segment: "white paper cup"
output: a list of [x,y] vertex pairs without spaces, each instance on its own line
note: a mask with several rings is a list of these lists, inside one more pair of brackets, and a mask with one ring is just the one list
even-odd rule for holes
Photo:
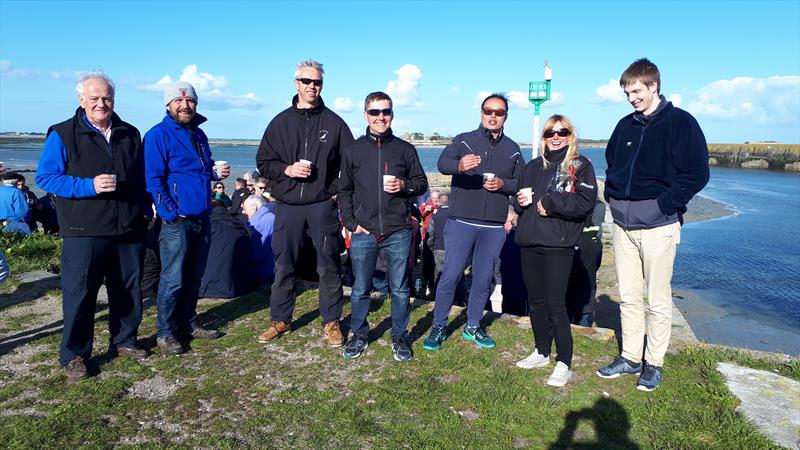
[[526,199],[528,204],[532,203],[532,194],[533,196],[532,188],[528,187],[529,188],[523,188],[518,191],[524,195]]
[[221,173],[223,168],[226,166],[228,166],[228,162],[223,160],[218,160],[220,161],[215,161],[214,169],[218,177],[221,177]]
[[312,162],[308,160],[304,159],[300,159],[299,162],[306,165],[310,168],[312,166]]
[[495,174],[493,173],[492,173],[489,172],[481,174],[483,175],[484,182],[485,181],[491,180],[495,178]]
[[117,176],[116,174],[110,174],[110,175],[112,179],[113,184],[114,182],[114,190],[116,190]]
[[384,191],[388,190],[387,189],[387,182],[395,181],[396,177],[397,176],[386,174],[384,175],[383,176],[383,183]]

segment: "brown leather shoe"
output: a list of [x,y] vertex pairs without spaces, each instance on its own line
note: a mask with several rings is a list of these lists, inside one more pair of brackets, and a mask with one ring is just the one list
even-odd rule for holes
[[129,357],[136,359],[144,359],[149,356],[149,352],[146,350],[136,346],[120,346],[115,349],[112,353],[115,351],[117,355]]
[[77,357],[67,363],[63,368],[68,382],[76,382],[83,379],[87,378],[88,374],[87,368],[83,357]]
[[338,320],[333,320],[324,325],[323,329],[323,333],[328,344],[333,347],[338,347],[342,346],[344,342],[344,338],[342,334]]
[[268,329],[258,336],[258,342],[263,343],[267,343],[291,331],[291,322],[271,322],[271,323]]

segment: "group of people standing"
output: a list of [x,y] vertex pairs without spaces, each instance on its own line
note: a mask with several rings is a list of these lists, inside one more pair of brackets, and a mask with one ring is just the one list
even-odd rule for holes
[[[70,381],[87,377],[86,361],[91,354],[94,306],[100,283],[108,285],[112,352],[141,359],[149,354],[136,343],[142,313],[140,285],[144,232],[153,207],[163,223],[158,240],[162,263],[157,299],[157,345],[166,355],[186,352],[188,339],[216,339],[223,334],[198,324],[196,310],[198,291],[208,253],[210,198],[222,201],[216,186],[231,173],[228,164],[215,164],[206,136],[199,127],[206,119],[196,112],[198,97],[191,84],[178,81],[165,88],[166,117],[141,139],[138,131],[114,114],[114,83],[101,72],[80,77],[77,88],[80,106],[73,117],[50,128],[35,181],[57,196],[59,221],[64,242],[62,261],[64,328],[60,360]],[[271,248],[274,254],[274,280],[269,298],[271,323],[256,339],[266,344],[291,331],[297,293],[295,286],[303,239],[308,233],[315,249],[323,339],[349,359],[360,357],[368,346],[368,317],[372,279],[379,253],[384,258],[391,297],[391,336],[394,359],[406,362],[414,357],[406,335],[410,316],[409,255],[413,247],[410,213],[415,199],[427,191],[428,183],[414,146],[394,135],[391,127],[395,114],[392,99],[384,92],[369,93],[364,100],[365,134],[356,140],[345,122],[321,101],[325,70],[316,60],[299,62],[294,75],[295,96],[291,105],[267,125],[255,161],[275,200]],[[510,105],[502,94],[491,94],[481,102],[479,128],[456,136],[439,157],[438,171],[452,177],[449,207],[431,229],[444,255],[436,289],[433,326],[421,347],[427,350],[440,350],[448,336],[446,327],[457,286],[468,264],[472,274],[463,338],[485,349],[497,346],[481,323],[499,255],[504,243],[510,205],[519,216],[515,242],[521,247],[522,267],[535,343],[533,353],[516,364],[524,369],[549,366],[554,342],[556,364],[547,384],[563,387],[572,375],[572,339],[565,299],[575,250],[599,194],[592,162],[579,154],[576,128],[566,116],[554,115],[544,123],[540,156],[526,164],[518,145],[503,132]],[[609,163],[605,194],[614,218],[614,243],[622,304],[623,352],[612,364],[597,371],[608,379],[624,373],[641,373],[638,386],[650,391],[659,385],[664,353],[669,340],[671,269],[686,203],[708,180],[707,149],[697,121],[661,97],[658,68],[643,58],[625,70],[620,82],[636,112],[619,121],[605,152]],[[350,255],[354,278],[349,337],[340,326],[344,301],[339,253],[340,223],[350,234]],[[253,196],[243,202],[249,218],[262,205],[247,203]],[[642,297],[646,285],[649,302]]]

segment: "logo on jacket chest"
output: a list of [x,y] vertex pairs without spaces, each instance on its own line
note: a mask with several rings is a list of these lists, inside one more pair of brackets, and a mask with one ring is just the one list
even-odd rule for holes
[[328,131],[323,129],[319,131],[319,138],[320,142],[325,143],[327,142],[328,132]]

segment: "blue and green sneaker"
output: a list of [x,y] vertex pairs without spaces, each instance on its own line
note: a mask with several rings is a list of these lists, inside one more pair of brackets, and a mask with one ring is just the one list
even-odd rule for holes
[[483,348],[494,348],[496,345],[495,341],[487,335],[485,331],[480,327],[473,327],[465,326],[462,333],[462,336],[467,339],[474,342],[479,346]]

